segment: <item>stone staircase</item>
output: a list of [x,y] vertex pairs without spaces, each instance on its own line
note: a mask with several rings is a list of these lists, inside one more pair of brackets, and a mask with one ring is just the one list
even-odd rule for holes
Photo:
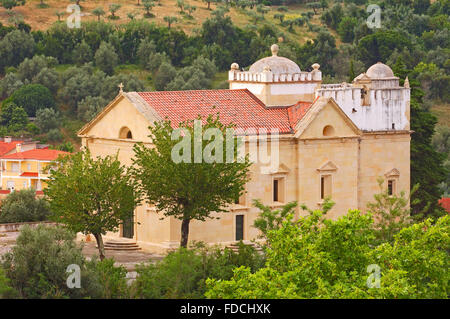
[[[231,250],[236,253],[239,251],[239,242],[236,242],[231,244],[227,246],[225,247]],[[253,247],[258,252],[262,252],[262,248],[261,247],[257,245],[253,242],[245,243],[244,241],[244,245]]]
[[137,251],[142,249],[137,245],[137,243],[133,241],[120,239],[121,240],[109,240],[104,243],[104,246],[105,250],[127,251]]

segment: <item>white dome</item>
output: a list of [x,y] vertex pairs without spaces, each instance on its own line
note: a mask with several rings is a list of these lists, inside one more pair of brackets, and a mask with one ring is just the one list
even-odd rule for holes
[[272,52],[272,56],[261,59],[256,62],[250,66],[249,71],[253,73],[260,73],[264,71],[268,67],[272,73],[277,74],[289,74],[300,73],[301,71],[298,65],[294,62],[288,58],[282,57],[277,56],[279,50],[278,45],[274,44],[271,48]]
[[372,79],[380,79],[393,78],[395,77],[393,72],[391,68],[388,66],[380,62],[377,63],[373,65],[367,70],[366,75]]

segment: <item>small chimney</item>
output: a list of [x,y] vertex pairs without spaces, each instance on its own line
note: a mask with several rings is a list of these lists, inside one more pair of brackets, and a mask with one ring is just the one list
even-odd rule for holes
[[19,143],[20,144],[16,144],[16,152],[19,153],[21,152],[21,144]]
[[11,143],[12,141],[12,137],[10,136],[5,136],[4,138],[4,142],[7,143]]

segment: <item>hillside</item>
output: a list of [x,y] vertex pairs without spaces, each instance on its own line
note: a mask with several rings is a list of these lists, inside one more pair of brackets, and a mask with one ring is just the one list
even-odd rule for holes
[[[197,7],[190,15],[180,13],[180,9],[177,5],[177,0],[166,0],[154,1],[158,3],[150,12],[155,16],[148,18],[144,16],[146,12],[141,0],[117,0],[113,2],[122,5],[116,13],[117,19],[109,19],[110,13],[109,6],[113,1],[99,0],[93,1],[81,1],[82,14],[81,23],[88,21],[95,21],[99,19],[91,12],[97,8],[102,8],[106,14],[100,20],[113,22],[119,25],[130,21],[129,13],[133,14],[135,19],[145,19],[156,24],[168,26],[163,17],[170,16],[177,17],[178,21],[172,27],[185,31],[189,35],[194,34],[204,21],[211,16],[211,12],[218,7],[212,2],[208,11],[208,4],[201,0],[184,0],[185,4]],[[66,12],[67,6],[75,3],[68,0],[45,0],[44,3],[49,7],[40,7],[41,0],[28,0],[24,6],[15,7],[12,11],[16,13],[19,20],[23,18],[23,21],[31,26],[33,30],[46,30],[58,20],[56,12],[63,13],[61,20],[67,19],[71,13]],[[283,33],[285,37],[302,44],[314,38],[315,32],[309,31],[307,26],[295,26],[289,31],[287,26],[281,26],[280,21],[273,17],[277,12],[277,6],[269,7],[264,20],[257,20],[258,27],[265,24],[273,26]],[[229,15],[235,25],[242,28],[255,24],[252,13],[256,12],[256,7],[252,9],[248,8],[244,9],[231,6]],[[288,6],[289,10],[286,15],[292,18],[300,17],[303,12],[312,11],[304,5],[295,4]],[[13,21],[5,8],[0,7],[0,22],[6,25],[12,25]],[[320,25],[320,14],[311,18],[310,23]]]

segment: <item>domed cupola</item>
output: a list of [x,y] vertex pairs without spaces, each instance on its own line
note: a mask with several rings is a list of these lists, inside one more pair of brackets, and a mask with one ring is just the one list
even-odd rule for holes
[[300,68],[296,63],[291,60],[287,58],[278,56],[279,47],[275,44],[271,45],[272,56],[261,59],[252,64],[249,69],[249,72],[258,73],[262,72],[266,70],[270,70],[274,74],[295,74],[301,72]]
[[396,78],[391,68],[385,64],[381,63],[383,62],[379,62],[369,67],[369,68],[366,73],[367,76],[373,80],[380,79],[392,79]]
[[230,89],[248,89],[268,107],[284,107],[293,105],[300,101],[313,101],[315,97],[315,90],[321,85],[322,79],[322,74],[319,69],[320,65],[316,63],[311,66],[313,70],[310,72],[302,72],[296,63],[287,58],[278,56],[279,46],[275,44],[271,46],[272,56],[260,59],[251,65],[248,71],[240,71],[238,63],[232,63],[229,73],[229,77]]

